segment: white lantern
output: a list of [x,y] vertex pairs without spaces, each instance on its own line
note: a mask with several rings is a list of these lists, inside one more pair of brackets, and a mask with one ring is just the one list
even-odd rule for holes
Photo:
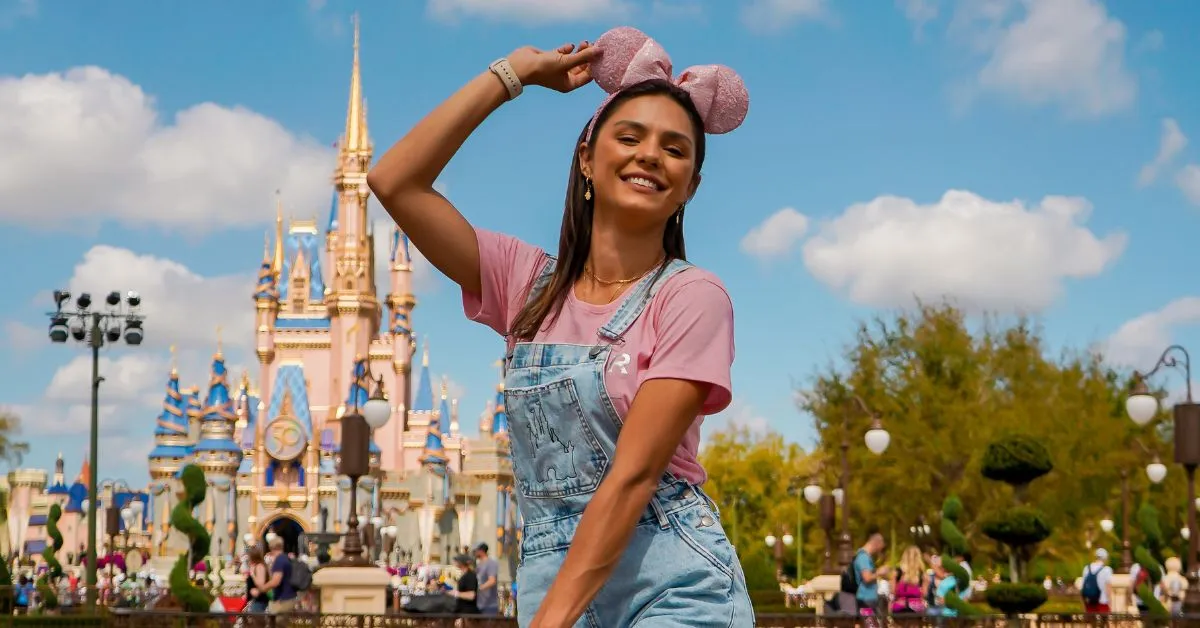
[[133,511],[131,507],[127,506],[122,508],[120,512],[120,517],[126,524],[128,526],[132,520],[133,516]]
[[810,484],[804,487],[803,492],[804,499],[811,504],[816,504],[820,499],[823,492],[820,486],[815,484]]
[[1112,520],[1108,518],[1105,518],[1100,521],[1100,526],[1103,532],[1107,533],[1111,533],[1114,527],[1114,524]]
[[785,546],[792,546],[794,542],[794,537],[790,534],[783,535],[782,540]]
[[768,548],[773,548],[777,541],[776,537],[773,535],[767,535],[764,540]]
[[1190,537],[1190,529],[1186,527],[1180,528],[1180,535],[1184,540],[1188,540]]
[[391,407],[387,400],[380,397],[373,397],[364,404],[363,415],[370,427],[374,430],[376,430],[386,425],[391,415]]
[[1157,460],[1146,466],[1146,472],[1147,476],[1152,483],[1157,484],[1164,480],[1168,471],[1166,466]]
[[865,435],[865,443],[868,449],[874,454],[879,455],[883,453],[888,447],[890,443],[890,434],[884,429],[878,425],[867,431]]
[[929,525],[924,523],[923,528],[923,532],[926,536],[931,534],[931,529]]
[[834,488],[831,492],[837,505],[841,505],[843,501],[844,495],[844,490],[841,488]]
[[1159,409],[1158,400],[1152,395],[1147,392],[1137,392],[1128,397],[1125,402],[1126,410],[1130,418],[1139,426],[1143,426],[1149,423],[1155,416]]

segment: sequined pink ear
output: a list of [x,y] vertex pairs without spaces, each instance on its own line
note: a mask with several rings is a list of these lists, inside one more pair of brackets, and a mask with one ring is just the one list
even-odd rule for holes
[[743,123],[748,113],[749,101],[748,91],[741,77],[731,68],[721,65],[707,65],[688,68],[678,77],[677,84],[691,95],[694,104],[697,108],[704,123],[706,134],[725,134],[737,128]]
[[[617,27],[603,34],[594,44],[602,53],[591,64],[591,73],[596,83],[611,96],[603,102],[593,119],[592,125],[616,93],[627,87],[648,80],[655,79],[671,81],[689,93],[704,123],[705,132],[711,134],[727,133],[737,128],[744,120],[748,112],[749,102],[748,90],[740,76],[729,67],[718,65],[696,66],[689,68],[677,77],[673,77],[670,57],[660,45],[646,34],[632,27]],[[593,128],[589,127],[588,138]]]
[[[635,83],[652,78],[671,79],[671,70],[670,61],[663,49],[646,34],[634,28],[626,26],[612,29],[604,33],[594,44],[602,54],[590,64],[591,73],[597,85],[610,94]],[[633,61],[647,44],[651,45],[647,52],[659,52],[662,59],[652,59],[646,54],[642,54],[638,64]],[[639,78],[627,77],[631,70],[640,77],[653,72],[657,75]],[[656,61],[665,60],[665,67]]]

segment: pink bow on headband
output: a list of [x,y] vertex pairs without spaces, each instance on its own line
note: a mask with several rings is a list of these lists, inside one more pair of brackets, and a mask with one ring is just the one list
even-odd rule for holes
[[[670,81],[688,93],[697,109],[704,124],[704,132],[711,134],[728,133],[742,124],[748,112],[749,96],[743,80],[733,69],[720,65],[691,66],[677,76],[672,76],[671,60],[662,46],[647,35],[632,27],[617,27],[603,34],[595,43],[602,53],[591,65],[591,72],[596,83],[610,95],[597,111],[591,124],[594,128],[596,120],[615,95],[625,88],[647,80],[658,79]],[[593,129],[589,128],[588,134],[589,140]]]

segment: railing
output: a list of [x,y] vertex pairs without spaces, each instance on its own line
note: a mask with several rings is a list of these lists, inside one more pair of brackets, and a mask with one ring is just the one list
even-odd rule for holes
[[[515,628],[518,624],[514,618],[425,614],[398,614],[376,615],[295,613],[283,614],[219,614],[113,609],[96,616],[79,614],[47,615],[0,615],[0,628],[324,628]],[[1128,615],[1049,614],[1008,618],[1001,616],[958,618],[924,616],[862,617],[795,613],[791,614],[758,614],[754,628],[1132,628],[1146,626],[1157,628],[1200,628],[1200,616],[1182,617],[1160,620]]]

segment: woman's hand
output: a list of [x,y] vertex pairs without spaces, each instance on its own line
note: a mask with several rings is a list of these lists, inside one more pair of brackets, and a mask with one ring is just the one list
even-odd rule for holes
[[508,56],[508,60],[522,85],[537,85],[563,93],[567,93],[589,83],[592,79],[589,64],[601,51],[585,41],[578,45],[566,44],[553,51],[543,51],[529,46],[518,49]]

